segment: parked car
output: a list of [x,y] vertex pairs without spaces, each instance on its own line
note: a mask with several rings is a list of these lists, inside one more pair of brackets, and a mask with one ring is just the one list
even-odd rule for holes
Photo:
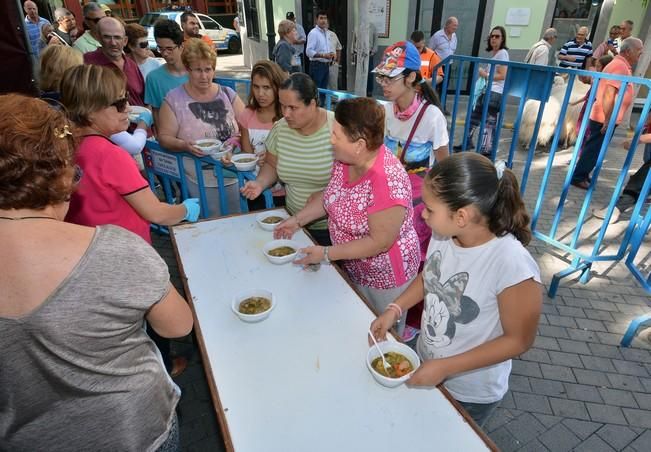
[[[207,15],[195,12],[195,16],[199,19],[201,29],[200,34],[209,36],[213,41],[217,50],[228,50],[232,53],[239,53],[241,49],[241,42],[238,33],[231,29],[222,26],[216,21]],[[174,21],[181,25],[181,15],[183,11],[160,11],[156,12],[148,12],[141,18],[139,22],[148,32],[149,49],[155,50],[157,46],[154,38],[153,29],[154,23],[160,18],[166,18]]]

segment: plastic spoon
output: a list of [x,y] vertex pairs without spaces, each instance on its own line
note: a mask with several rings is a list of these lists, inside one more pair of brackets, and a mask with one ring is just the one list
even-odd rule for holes
[[379,346],[379,345],[374,336],[369,328],[368,332],[373,342],[379,353],[383,363],[385,369],[389,374],[389,369],[392,369],[392,366],[387,362],[383,353]]

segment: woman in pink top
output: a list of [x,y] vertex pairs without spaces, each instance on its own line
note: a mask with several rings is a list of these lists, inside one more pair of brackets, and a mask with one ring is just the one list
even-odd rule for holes
[[137,234],[151,244],[150,222],[171,226],[184,220],[196,221],[199,213],[198,199],[186,199],[182,204],[174,205],[160,202],[149,188],[149,184],[141,175],[133,158],[108,138],[127,129],[129,122],[127,109],[126,82],[124,76],[108,67],[92,65],[81,65],[66,70],[61,83],[61,99],[75,125],[75,131],[79,136],[79,144],[76,153],[76,161],[84,175],[72,197],[66,221],[77,224],[91,226],[111,224],[120,226]]
[[[359,291],[367,298],[378,312],[383,312],[396,294],[402,293],[417,273],[419,262],[419,242],[413,223],[413,212],[411,188],[407,173],[398,159],[383,146],[384,130],[384,109],[371,98],[356,98],[342,101],[337,105],[331,139],[335,158],[331,180],[325,191],[313,196],[304,209],[278,225],[274,233],[275,237],[289,237],[301,226],[328,214],[328,225],[333,247],[312,246],[301,250],[307,255],[296,263],[307,264],[340,260]],[[404,328],[405,311],[397,327],[400,334]]]
[[[282,118],[279,96],[280,85],[287,77],[279,65],[271,61],[261,60],[254,65],[251,72],[251,87],[246,108],[237,117],[241,135],[241,151],[247,153],[254,153],[259,157],[258,166],[261,167],[264,162],[264,158],[266,151],[265,141],[275,122]],[[277,184],[272,190],[275,206],[284,205],[284,189],[282,185]],[[253,200],[248,200],[249,210],[265,209],[264,200],[261,196]],[[224,163],[229,164],[230,156],[224,159]]]

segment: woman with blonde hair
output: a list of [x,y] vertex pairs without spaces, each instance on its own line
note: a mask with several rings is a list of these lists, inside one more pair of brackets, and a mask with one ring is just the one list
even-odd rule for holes
[[152,248],[136,235],[122,228],[109,225],[89,227],[64,222],[71,195],[90,175],[80,173],[74,164],[76,143],[73,128],[62,111],[52,108],[44,101],[15,94],[0,96],[0,244],[5,264],[0,275],[0,385],[0,450],[24,450],[179,450],[178,424],[175,411],[180,395],[179,388],[168,378],[153,344],[143,329],[144,321],[164,337],[182,337],[190,332],[193,322],[191,312],[187,304],[170,283],[167,266]]
[[80,142],[75,157],[85,177],[73,195],[66,219],[73,223],[91,226],[110,224],[118,225],[139,235],[151,244],[150,222],[166,225],[176,224],[184,220],[197,221],[199,211],[197,199],[188,199],[179,205],[170,205],[159,201],[149,188],[149,184],[141,175],[134,160],[107,137],[126,130],[129,124],[127,108],[126,82],[122,73],[107,67],[92,65],[83,65],[72,68],[65,73],[61,85],[61,98],[71,119],[75,123]]
[[51,45],[45,48],[40,55],[40,73],[39,86],[41,93],[41,98],[59,101],[60,97],[60,83],[64,73],[69,68],[83,64],[83,55],[76,50],[68,46]]
[[272,52],[272,58],[285,72],[289,74],[297,72],[301,72],[301,66],[300,55],[296,55],[296,50],[293,45],[297,43],[298,39],[298,33],[295,22],[288,20],[281,20],[278,26],[278,33],[280,37]]
[[[216,139],[223,143],[232,143],[232,147],[239,146],[240,130],[236,119],[245,109],[244,104],[235,91],[214,82],[216,63],[216,52],[203,41],[194,38],[185,41],[181,59],[188,72],[188,82],[168,92],[159,112],[158,137],[161,146],[170,151],[188,152],[199,157],[207,155],[194,145],[198,139]],[[217,214],[219,210],[219,199],[217,180],[211,168],[207,168],[202,172],[210,214]],[[185,166],[185,171],[188,178],[188,188],[191,196],[199,196],[199,187],[194,163],[189,161]]]
[[[59,45],[55,46],[48,46],[40,55],[40,79],[39,84],[41,91],[40,97],[47,101],[52,101],[56,105],[61,99],[60,86],[63,75],[69,68],[83,64],[83,55],[77,50],[71,47]],[[122,131],[110,136],[111,140],[137,159],[145,145],[147,137],[147,129],[153,124],[153,117],[150,111],[144,111],[135,120],[136,127],[133,133]]]

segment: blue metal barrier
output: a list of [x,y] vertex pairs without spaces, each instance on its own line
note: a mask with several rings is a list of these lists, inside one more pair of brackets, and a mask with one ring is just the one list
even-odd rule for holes
[[[357,97],[356,95],[347,92],[324,89],[319,88],[319,92],[320,96],[324,101],[322,106],[327,110],[334,110],[337,101]],[[248,96],[250,89],[250,79],[240,79],[232,78],[218,77],[213,80],[220,85],[229,87],[238,93],[242,91]]]
[[[151,188],[156,191],[156,179],[160,180],[166,202],[173,204],[189,198],[188,181],[185,171],[185,164],[193,164],[195,170],[201,210],[200,218],[208,218],[218,213],[210,211],[203,174],[203,169],[210,168],[217,179],[217,186],[220,208],[219,215],[224,216],[230,214],[226,192],[225,178],[230,177],[237,179],[238,189],[244,186],[247,180],[255,180],[255,174],[250,171],[239,171],[233,166],[224,167],[222,163],[209,156],[199,157],[187,152],[171,152],[161,147],[156,140],[148,140],[143,155],[147,177]],[[269,208],[273,207],[273,196],[268,188],[263,193],[265,200],[265,206]],[[246,198],[239,195],[239,207],[242,212],[248,212],[248,204]],[[155,229],[161,232],[166,232],[166,227],[155,225]],[[180,187],[180,193],[175,193],[174,183]]]
[[[474,96],[479,64],[489,67],[487,90],[489,90],[498,64],[507,66],[507,71],[500,110],[490,153],[492,159],[504,158],[509,168],[521,173],[520,188],[523,195],[527,189],[545,108],[550,98],[555,77],[560,75],[567,79],[556,128],[551,141],[547,162],[537,193],[536,203],[532,213],[532,231],[537,238],[556,248],[572,255],[572,261],[569,267],[555,275],[550,285],[549,296],[554,297],[561,279],[577,272],[581,272],[580,282],[588,282],[592,262],[621,260],[625,255],[634,230],[638,232],[634,239],[641,240],[649,226],[639,216],[641,204],[637,205],[617,252],[608,254],[603,250],[603,242],[615,204],[627,178],[640,134],[651,104],[651,95],[647,96],[642,115],[635,129],[634,139],[621,166],[608,206],[606,218],[594,237],[589,237],[589,251],[580,250],[584,225],[594,193],[598,186],[599,175],[615,128],[615,119],[622,105],[625,88],[630,84],[643,85],[651,89],[651,81],[646,79],[560,68],[453,55],[442,61],[438,66],[445,66],[442,100],[444,107],[448,102],[449,93],[453,95],[450,131],[450,141],[454,141],[460,107],[462,85],[468,76],[470,87],[461,142],[462,150],[467,149],[472,109],[471,100]],[[576,213],[567,207],[572,178],[581,150],[581,144],[587,135],[590,113],[597,94],[597,84],[602,80],[621,82],[621,88],[615,100],[614,110],[605,132],[605,138],[600,150],[589,187]],[[586,101],[586,112],[580,124],[570,163],[561,186],[551,183],[552,175],[564,170],[554,163],[567,114],[573,88],[578,81],[579,76],[592,77],[593,83]],[[531,139],[526,147],[526,155],[519,168],[515,158],[521,129],[521,122],[527,101],[540,101]],[[513,123],[513,135],[507,154],[499,150],[500,139],[506,114],[505,108],[509,97],[518,101],[516,114]],[[478,127],[477,150],[479,150],[489,105],[485,102],[481,111],[481,119]],[[574,225],[574,232],[567,237],[559,237],[559,229],[563,220]],[[553,219],[548,230],[542,226],[541,215],[553,212]],[[643,288],[651,292],[651,286],[646,278]]]

